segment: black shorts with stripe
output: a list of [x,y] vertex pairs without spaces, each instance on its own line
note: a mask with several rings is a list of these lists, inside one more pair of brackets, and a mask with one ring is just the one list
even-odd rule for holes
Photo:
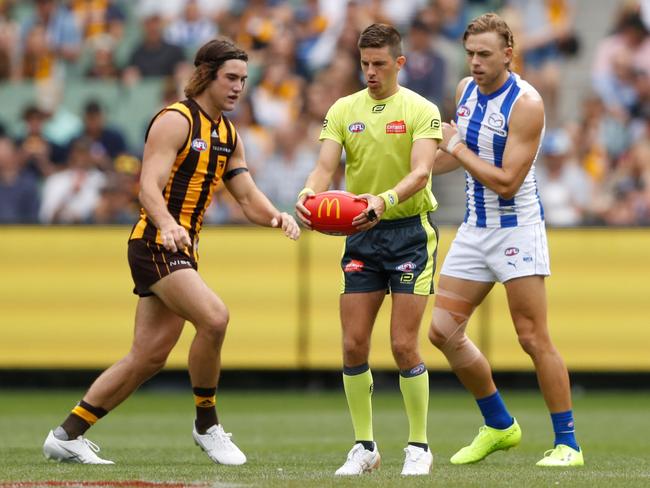
[[160,279],[180,269],[190,269],[198,270],[198,266],[194,258],[180,251],[175,252],[171,252],[167,250],[162,246],[146,239],[131,239],[128,244],[128,260],[132,276],[135,286],[133,292],[141,297],[153,296],[153,292],[150,291],[150,287]]
[[433,277],[436,266],[438,231],[431,217],[431,212],[401,219],[381,221],[374,227],[367,231],[354,234],[346,238],[345,248],[341,262],[342,272],[341,293],[357,293],[383,290],[410,294],[427,295],[433,293]]

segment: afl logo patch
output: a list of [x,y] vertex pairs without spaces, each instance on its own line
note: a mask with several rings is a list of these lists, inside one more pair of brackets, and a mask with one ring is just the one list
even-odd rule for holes
[[362,122],[355,122],[351,124],[348,127],[349,132],[354,133],[359,133],[364,131],[366,127],[364,123]]
[[463,105],[459,107],[457,111],[457,115],[460,117],[469,117],[471,112],[469,108],[467,106]]
[[518,254],[519,253],[519,249],[516,247],[510,247],[504,250],[505,257],[506,256],[513,256]]
[[203,140],[199,138],[192,140],[191,146],[195,151],[200,152],[207,150],[208,146],[208,144]]

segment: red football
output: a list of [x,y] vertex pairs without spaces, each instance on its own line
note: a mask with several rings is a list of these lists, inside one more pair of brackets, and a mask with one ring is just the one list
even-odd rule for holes
[[357,229],[352,224],[352,219],[368,207],[367,201],[363,199],[358,198],[355,194],[343,191],[325,191],[312,196],[308,196],[303,205],[312,213],[309,218],[312,224],[313,229],[322,233],[332,235],[350,235],[356,233]]

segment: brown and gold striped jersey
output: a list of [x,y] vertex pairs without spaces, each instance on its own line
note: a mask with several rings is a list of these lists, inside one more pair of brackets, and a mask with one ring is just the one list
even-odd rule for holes
[[[154,116],[147,131],[146,141],[151,126],[157,118],[167,111],[176,111],[186,117],[190,126],[187,140],[184,145],[178,152],[172,168],[168,182],[163,191],[168,210],[175,220],[187,230],[193,243],[196,243],[202,224],[205,211],[211,201],[213,193],[221,179],[228,162],[235,149],[237,142],[237,134],[233,125],[223,114],[217,122],[211,119],[192,98],[169,105]],[[139,221],[135,224],[129,239],[144,239],[161,244],[160,233],[148,216],[146,210],[142,207]],[[196,245],[192,251],[196,259]]]

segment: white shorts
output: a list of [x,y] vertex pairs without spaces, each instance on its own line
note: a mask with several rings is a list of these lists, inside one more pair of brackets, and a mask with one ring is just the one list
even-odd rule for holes
[[519,227],[499,228],[481,228],[462,223],[445,259],[441,271],[442,275],[483,282],[505,282],[513,278],[536,275],[546,276],[550,275],[550,268],[545,223],[541,223]]

